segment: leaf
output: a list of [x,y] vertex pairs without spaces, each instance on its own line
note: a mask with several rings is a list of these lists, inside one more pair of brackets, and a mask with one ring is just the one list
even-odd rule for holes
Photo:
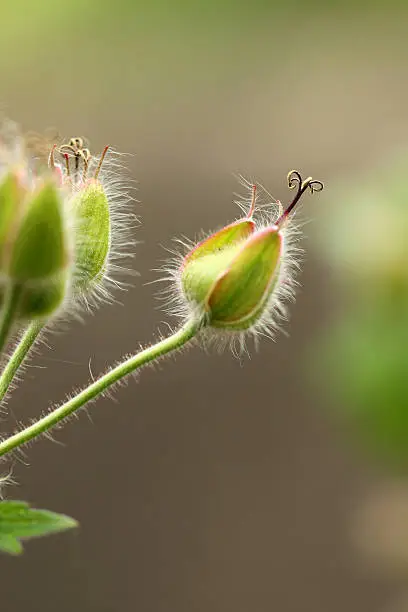
[[0,551],[16,555],[20,554],[23,550],[20,540],[33,537],[38,537],[66,530],[77,526],[77,522],[68,516],[45,510],[32,509],[26,502],[18,501],[2,501],[0,504]]
[[23,551],[23,547],[20,541],[16,538],[10,535],[0,535],[0,551],[2,551],[14,555],[20,555]]

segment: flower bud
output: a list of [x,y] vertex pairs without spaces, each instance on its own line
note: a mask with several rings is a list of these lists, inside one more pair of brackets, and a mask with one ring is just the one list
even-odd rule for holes
[[49,315],[55,310],[62,301],[66,292],[68,276],[67,268],[69,262],[66,230],[60,194],[53,180],[43,183],[39,189],[25,202],[25,209],[10,248],[10,256],[6,271],[9,282],[21,285],[22,289],[19,310],[19,315],[24,318],[30,318]]
[[[133,215],[124,210],[132,199],[122,187],[120,174],[117,170],[118,164],[114,163],[109,167],[105,160],[110,147],[106,145],[100,156],[94,158],[89,149],[85,148],[83,138],[71,138],[68,143],[58,147],[54,147],[50,154],[50,167],[59,174],[61,182],[71,193],[68,208],[70,218],[73,222],[74,238],[74,269],[72,283],[72,296],[76,305],[81,303],[87,306],[96,302],[98,298],[111,299],[109,286],[116,287],[121,284],[114,279],[114,274],[121,269],[120,261],[129,255],[122,250],[133,246],[132,225]],[[58,156],[62,156],[64,164],[57,163]]]
[[278,279],[282,252],[283,237],[277,228],[272,227],[256,232],[252,237],[247,239],[235,255],[228,267],[217,279],[213,286],[207,301],[209,310],[211,314],[211,324],[215,327],[222,327],[239,330],[246,329],[261,316],[264,307]]
[[14,283],[20,291],[19,310],[22,317],[44,316],[50,314],[64,299],[64,307],[71,310],[81,302],[87,305],[93,302],[93,297],[110,298],[109,285],[116,287],[119,283],[113,276],[121,268],[120,261],[129,255],[130,248],[133,244],[132,227],[133,215],[124,210],[131,199],[121,183],[121,172],[117,171],[119,164],[112,164],[105,170],[104,160],[109,147],[105,147],[99,158],[93,156],[82,138],[71,138],[66,144],[49,146],[49,141],[35,134],[22,136],[17,126],[8,122],[6,126],[0,125],[0,305],[7,287]]
[[8,274],[13,280],[19,282],[42,280],[64,269],[67,262],[67,256],[64,232],[64,222],[60,197],[54,182],[51,181],[42,185],[38,192],[27,203],[26,209],[12,247],[11,257]]
[[209,316],[210,326],[239,330],[248,328],[260,315],[269,295],[273,288],[279,274],[283,237],[276,225],[256,232],[247,220],[240,225],[228,226],[205,241],[187,257],[182,270],[182,287],[189,301],[201,305]]
[[105,191],[98,181],[93,181],[75,196],[72,204],[75,220],[76,229],[75,234],[75,265],[77,272],[74,279],[74,292],[87,292],[103,277],[110,247],[111,234],[109,204]]
[[190,251],[184,259],[179,272],[181,290],[190,310],[197,316],[197,312],[202,314],[203,326],[235,332],[264,330],[271,331],[276,325],[276,314],[282,316],[281,298],[293,294],[293,279],[290,273],[294,266],[291,260],[294,250],[290,242],[290,224],[289,215],[304,192],[308,189],[312,192],[321,190],[324,186],[318,181],[314,181],[310,178],[303,181],[297,171],[288,174],[288,183],[290,188],[298,187],[297,194],[286,210],[268,224],[258,227],[253,220],[256,200],[256,186],[252,185],[252,199],[248,215],[242,220],[227,226],[207,238]]

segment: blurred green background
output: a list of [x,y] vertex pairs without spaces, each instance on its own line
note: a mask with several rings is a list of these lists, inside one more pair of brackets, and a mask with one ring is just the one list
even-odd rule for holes
[[408,363],[405,357],[408,338],[408,184],[408,82],[406,78],[408,11],[407,2],[198,1],[184,2],[18,0],[2,6],[0,109],[26,129],[41,132],[54,125],[64,137],[86,136],[95,151],[107,143],[133,156],[126,159],[133,179],[138,180],[135,210],[142,220],[134,266],[141,274],[130,291],[119,296],[122,306],[104,307],[83,326],[70,321],[69,333],[49,335],[52,352],[44,350],[29,369],[0,425],[6,433],[88,379],[90,358],[93,373],[151,339],[164,316],[157,308],[152,270],[164,258],[172,237],[213,229],[236,216],[231,194],[238,188],[233,172],[262,182],[275,197],[287,202],[286,174],[292,167],[327,183],[324,195],[306,199],[299,218],[312,221],[304,226],[306,256],[297,303],[291,308],[290,336],[267,343],[243,361],[193,350],[143,374],[117,393],[118,403],[103,400],[57,436],[58,445],[41,440],[12,471],[19,485],[6,494],[77,517],[81,530],[30,544],[22,559],[0,558],[2,607],[9,610],[120,612],[229,612],[298,612],[407,612],[408,569]]

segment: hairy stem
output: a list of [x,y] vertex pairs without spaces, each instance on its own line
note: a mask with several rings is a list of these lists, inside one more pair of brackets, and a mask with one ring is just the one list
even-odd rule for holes
[[67,417],[98,396],[126,376],[148,363],[153,361],[170,352],[179,349],[195,336],[198,331],[200,324],[198,320],[190,320],[181,328],[170,336],[147,348],[127,359],[99,378],[66,402],[36,422],[11,436],[0,443],[0,457],[10,452],[51,429]]
[[5,293],[3,305],[0,316],[0,353],[4,348],[16,317],[18,305],[21,293],[21,286],[17,284],[11,283],[7,288]]
[[7,363],[0,377],[0,403],[8,391],[11,382],[12,382],[17,371],[23,363],[34,344],[44,326],[44,320],[39,320],[31,323],[26,330],[15,348],[13,353]]

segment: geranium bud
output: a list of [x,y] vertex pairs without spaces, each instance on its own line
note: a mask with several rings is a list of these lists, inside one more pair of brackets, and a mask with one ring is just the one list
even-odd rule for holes
[[104,273],[110,247],[111,233],[110,211],[107,195],[102,185],[98,182],[93,180],[75,196],[72,205],[75,218],[75,262],[76,272],[74,280],[74,291],[85,292],[93,288],[94,283],[99,281]]
[[208,308],[211,314],[211,324],[216,327],[221,327],[239,329],[247,329],[261,314],[270,294],[273,290],[279,276],[280,261],[282,253],[283,236],[277,228],[271,227],[257,232],[251,237],[247,239],[231,261],[227,269],[216,279],[208,299]]
[[53,180],[43,184],[37,192],[27,201],[25,211],[13,243],[8,274],[14,282],[22,282],[41,281],[63,270],[67,264],[67,247],[61,197]]
[[[126,210],[128,203],[132,200],[122,186],[118,164],[114,162],[114,154],[111,150],[111,163],[105,162],[110,146],[105,146],[100,156],[93,156],[82,138],[76,137],[59,147],[55,147],[50,151],[49,164],[54,173],[58,171],[63,186],[71,193],[67,209],[73,228],[73,264],[72,293],[73,303],[86,305],[95,304],[98,298],[111,299],[110,286],[115,287],[121,284],[114,279],[116,273],[121,270],[120,261],[129,255],[123,250],[133,246],[132,228],[134,216]],[[62,164],[57,161],[61,156],[63,160]]]
[[293,264],[291,258],[294,249],[290,246],[290,214],[304,192],[308,189],[312,192],[322,190],[323,184],[310,178],[303,181],[298,172],[291,172],[288,176],[288,183],[290,188],[298,187],[296,196],[288,207],[268,223],[257,226],[253,220],[256,198],[256,186],[252,185],[252,198],[250,208],[246,218],[223,228],[200,243],[189,252],[183,261],[180,270],[180,286],[185,300],[193,314],[201,313],[204,326],[232,331],[256,330],[263,327],[267,330],[276,326],[275,315],[282,315],[281,298],[292,294],[293,280],[289,272]]
[[58,189],[53,180],[41,184],[39,189],[25,202],[23,215],[10,247],[10,260],[7,269],[7,275],[8,281],[21,286],[21,295],[19,303],[19,316],[26,319],[47,316],[54,312],[64,299],[67,290],[69,278],[69,262],[67,230],[63,213],[63,203]]
[[122,270],[121,261],[132,255],[134,216],[127,206],[133,201],[122,183],[122,164],[118,164],[112,151],[110,163],[104,163],[109,147],[105,147],[100,156],[93,156],[81,137],[71,138],[63,145],[51,144],[48,139],[35,134],[23,136],[17,126],[8,122],[0,127],[0,302],[6,289],[14,284],[19,291],[19,309],[21,317],[48,315],[62,300],[65,311],[71,311],[81,304],[88,306],[99,299],[111,299],[110,289],[121,285],[115,275]]

